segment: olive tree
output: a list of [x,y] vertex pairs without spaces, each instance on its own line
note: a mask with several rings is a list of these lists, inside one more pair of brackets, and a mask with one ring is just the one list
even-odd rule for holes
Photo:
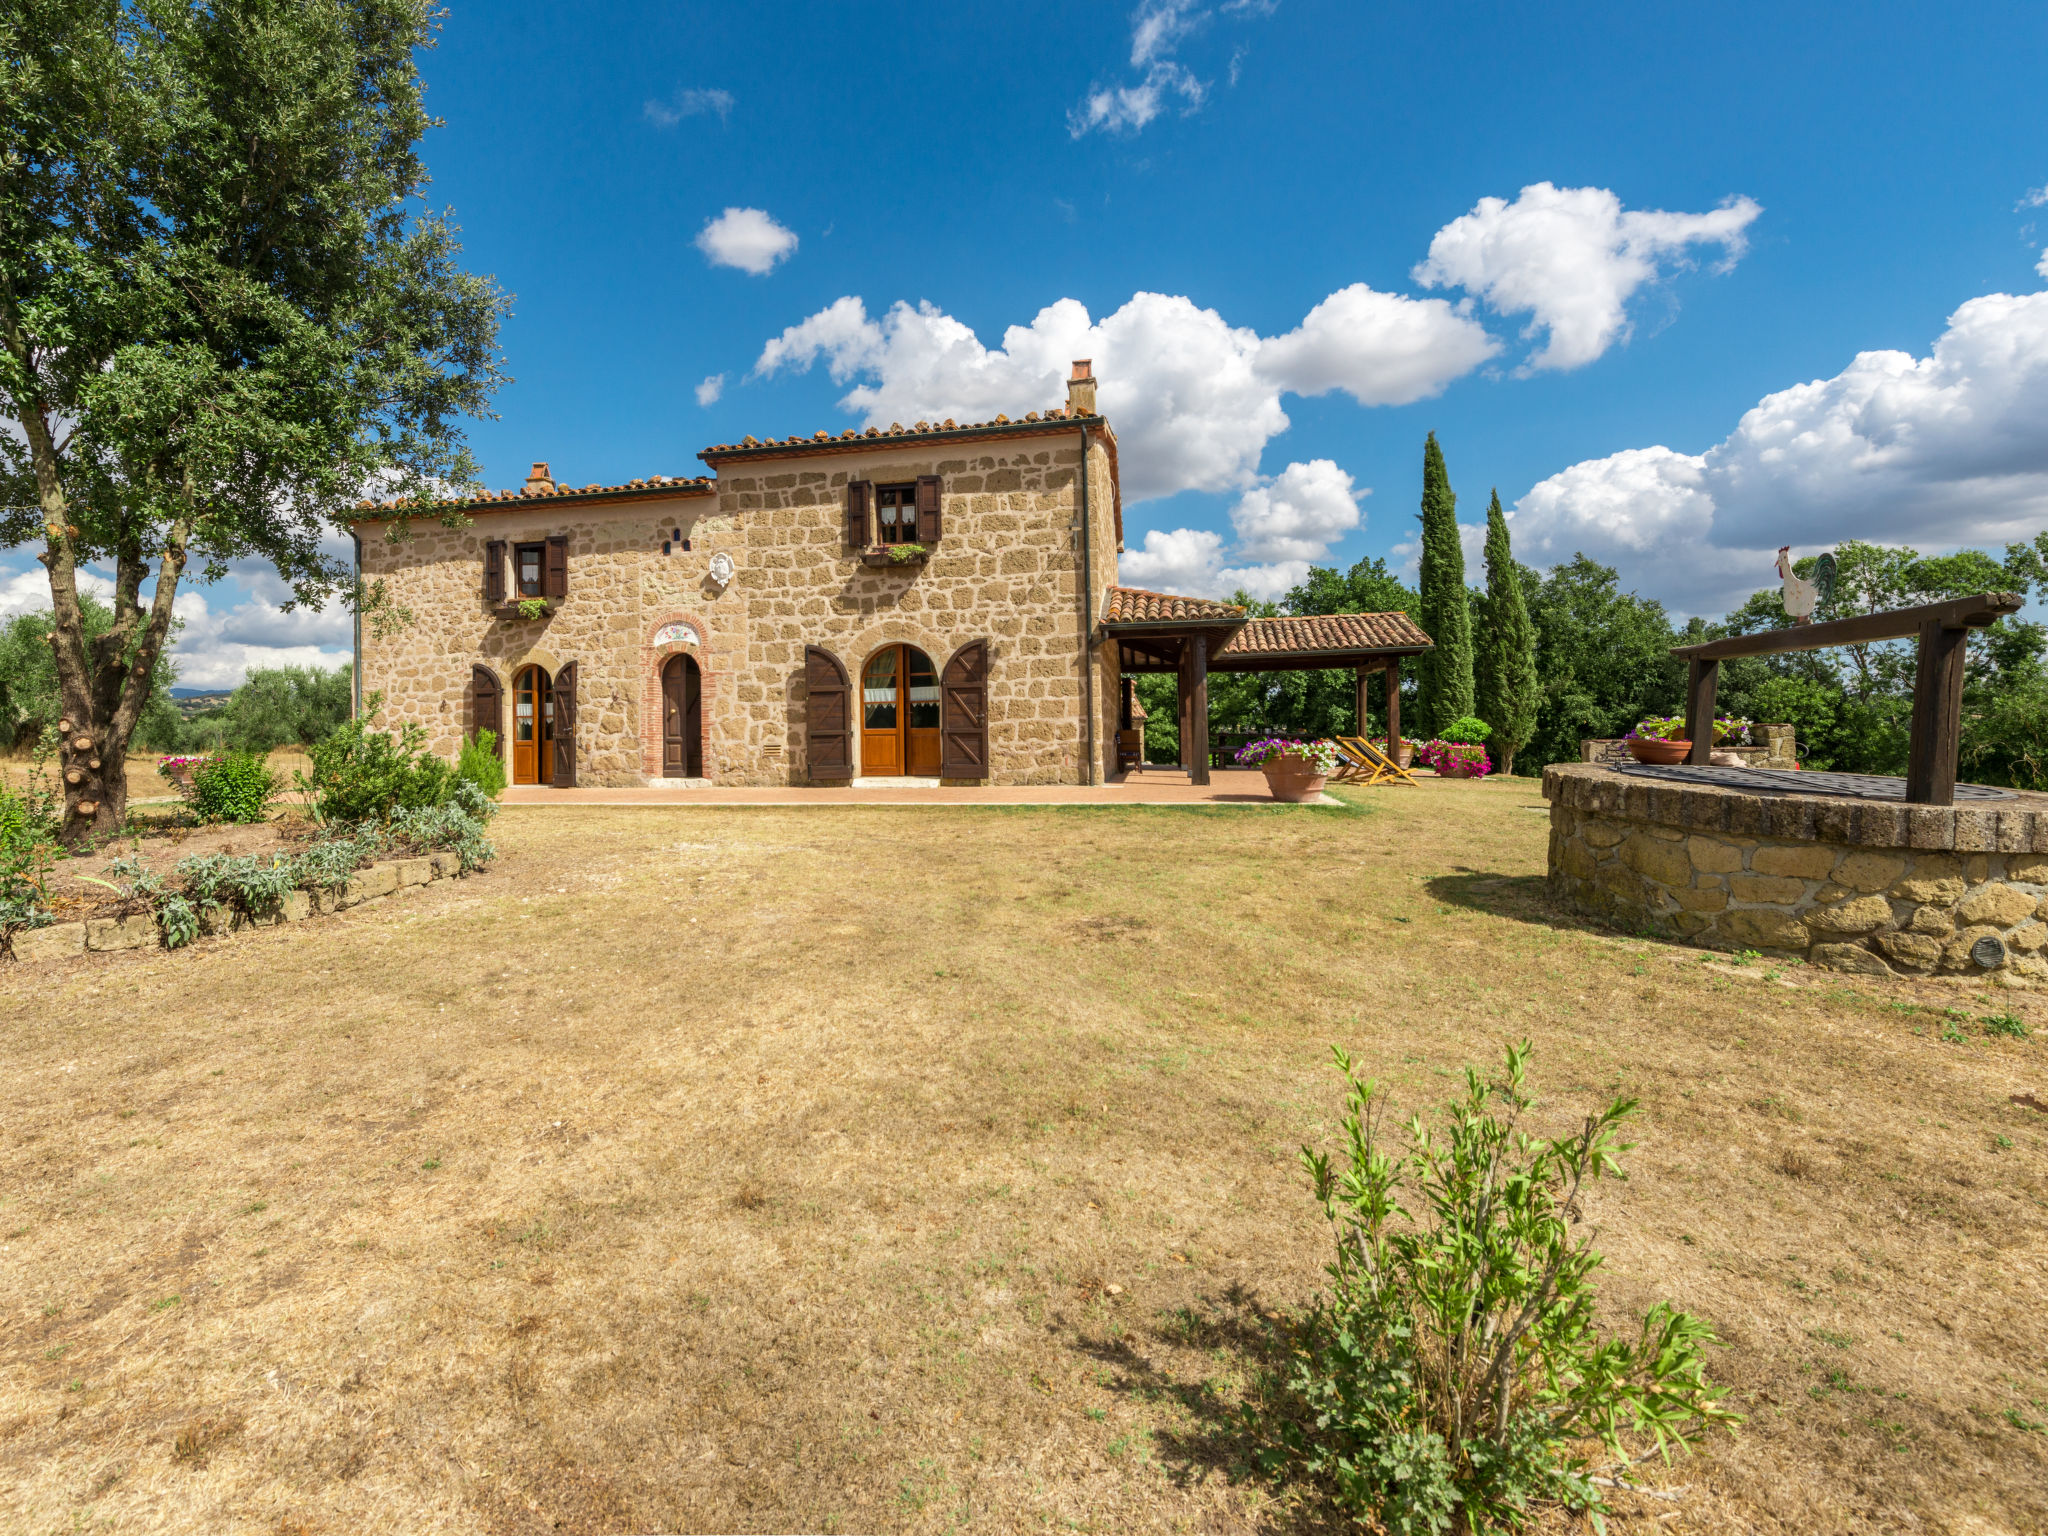
[[[329,540],[365,489],[421,507],[435,487],[474,478],[459,421],[483,413],[501,378],[496,329],[507,300],[491,280],[462,271],[452,223],[419,201],[427,179],[418,144],[428,128],[416,58],[435,42],[436,12],[418,0],[17,0],[0,14],[0,544],[37,547],[50,581],[67,841],[80,842],[119,826],[126,806],[125,758],[187,572],[212,580],[236,562],[266,563],[290,589],[289,605],[363,600]],[[80,574],[111,568],[113,624],[92,634],[81,620]]]

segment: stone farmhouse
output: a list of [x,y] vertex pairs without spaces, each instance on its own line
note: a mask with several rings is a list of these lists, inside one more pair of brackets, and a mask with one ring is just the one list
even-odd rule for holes
[[700,454],[712,475],[572,487],[537,462],[523,487],[433,505],[428,514],[461,513],[458,528],[394,503],[362,503],[354,518],[361,573],[412,618],[394,634],[358,636],[357,677],[391,720],[420,723],[443,754],[480,728],[496,732],[514,782],[558,787],[717,784],[799,785],[906,779],[1003,784],[1097,783],[1137,762],[1129,674],[1173,670],[1182,678],[1184,760],[1199,782],[1208,779],[1206,672],[1279,666],[1357,666],[1362,719],[1366,678],[1430,643],[1400,614],[1253,621],[1232,605],[1121,588],[1122,511],[1115,432],[1097,411],[1092,368],[1077,361],[1064,405],[968,425],[949,421],[713,446]]

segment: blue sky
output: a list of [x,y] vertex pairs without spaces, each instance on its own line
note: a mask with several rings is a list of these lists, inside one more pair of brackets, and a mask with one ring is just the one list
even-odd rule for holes
[[[1680,612],[1719,612],[1770,579],[1771,551],[1864,536],[1931,549],[2014,538],[2048,525],[2048,12],[2038,5],[1407,6],[1155,0],[1139,5],[466,5],[457,0],[424,70],[443,126],[427,142],[433,200],[456,211],[470,263],[518,296],[502,338],[512,382],[472,436],[491,486],[514,486],[536,458],[577,483],[694,472],[708,443],[894,419],[1015,413],[1056,402],[1067,355],[1092,355],[1125,456],[1129,582],[1186,590],[1278,590],[1306,564],[1410,554],[1423,434],[1438,431],[1468,524],[1498,486],[1524,560],[1545,565],[1583,547]],[[267,584],[246,573],[210,591],[185,647],[187,682],[229,682],[251,661],[341,654],[344,619],[276,616]]]

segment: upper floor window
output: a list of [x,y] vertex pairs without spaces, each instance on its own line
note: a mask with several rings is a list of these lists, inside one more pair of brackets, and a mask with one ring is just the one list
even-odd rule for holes
[[878,487],[877,537],[880,544],[911,543],[919,541],[915,483]]
[[517,544],[514,548],[514,565],[517,593],[520,598],[532,598],[545,596],[545,544],[538,542]]

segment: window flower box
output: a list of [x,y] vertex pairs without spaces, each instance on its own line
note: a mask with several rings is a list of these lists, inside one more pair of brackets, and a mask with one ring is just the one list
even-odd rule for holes
[[929,558],[930,552],[926,546],[914,543],[871,546],[860,555],[862,564],[871,567],[909,567],[921,565]]

